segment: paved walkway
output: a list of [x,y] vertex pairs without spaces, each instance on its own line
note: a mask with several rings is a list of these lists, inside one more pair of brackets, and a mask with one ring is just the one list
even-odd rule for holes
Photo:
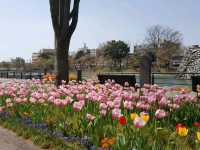
[[34,143],[31,143],[31,141],[25,140],[23,138],[19,137],[14,133],[13,132],[8,130],[1,127],[0,128],[0,150],[41,150],[32,144]]

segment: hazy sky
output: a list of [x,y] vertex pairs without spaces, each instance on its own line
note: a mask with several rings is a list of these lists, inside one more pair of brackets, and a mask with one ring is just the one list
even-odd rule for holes
[[[72,38],[70,51],[74,51],[83,46],[83,43],[87,43],[88,47],[93,48],[98,47],[99,43],[114,39],[117,40],[124,40],[133,44],[142,42],[144,38],[146,29],[152,25],[158,24],[165,25],[180,31],[183,35],[185,45],[200,44],[200,14],[199,12],[200,0],[81,0],[80,7],[80,13],[78,26]],[[36,52],[42,48],[53,48],[54,44],[54,36],[51,21],[48,0],[1,0],[0,9],[0,60],[18,56],[23,57],[27,60],[31,58],[32,52]]]

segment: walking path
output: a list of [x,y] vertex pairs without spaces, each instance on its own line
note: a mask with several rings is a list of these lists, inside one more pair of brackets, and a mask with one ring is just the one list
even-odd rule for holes
[[0,128],[0,150],[41,150],[32,144],[34,143],[31,143],[31,141],[25,140],[23,138],[19,137],[14,133],[13,132],[8,130],[1,127]]

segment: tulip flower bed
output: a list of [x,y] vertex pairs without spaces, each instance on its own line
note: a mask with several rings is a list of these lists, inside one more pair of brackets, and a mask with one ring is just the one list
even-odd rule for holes
[[47,83],[40,80],[12,80],[11,82],[0,82],[0,114],[1,122],[8,120],[23,122],[24,125],[51,136],[68,141],[75,141],[85,146],[89,149],[114,149],[118,150],[133,149],[139,150],[154,149],[198,149],[200,146],[200,104],[197,98],[197,94],[183,88],[170,87],[166,88],[162,88],[156,85],[146,85],[142,88],[136,88],[127,86],[123,87],[110,81],[105,84],[100,84],[93,81],[85,81],[78,83],[72,81],[67,85],[64,83],[58,88],[51,83]]

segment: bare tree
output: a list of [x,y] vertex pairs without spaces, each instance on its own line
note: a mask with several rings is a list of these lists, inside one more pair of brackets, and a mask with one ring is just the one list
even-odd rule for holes
[[146,41],[148,44],[154,48],[158,48],[160,45],[161,41],[161,37],[163,33],[162,28],[160,25],[158,25],[150,27],[147,31]]
[[153,26],[147,29],[147,33],[145,41],[147,42],[147,44],[153,48],[159,48],[161,47],[163,43],[167,41],[168,42],[180,44],[182,41],[182,35],[179,31],[175,31],[174,29],[168,27],[164,27],[160,25],[157,25]]
[[180,32],[168,27],[164,27],[160,25],[157,25],[150,27],[147,31],[146,39],[145,40],[149,48],[153,49],[154,51],[154,55],[156,55],[156,63],[159,70],[161,66],[169,67],[169,63],[172,55],[175,55],[179,53],[181,48],[182,39],[182,35]]
[[69,49],[71,38],[76,28],[78,20],[79,8],[79,6],[80,0],[73,0],[73,4],[71,0],[49,0],[50,4],[50,8],[52,20],[52,22],[55,34],[56,55],[56,68],[57,80],[56,85],[60,85],[62,80],[66,80],[68,84],[69,78],[69,64],[68,59]]

